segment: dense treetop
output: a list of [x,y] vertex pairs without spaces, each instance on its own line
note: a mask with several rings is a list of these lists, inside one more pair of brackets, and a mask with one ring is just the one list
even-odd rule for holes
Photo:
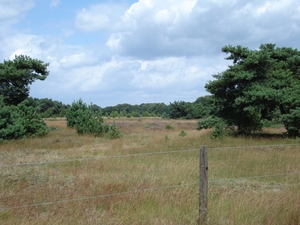
[[6,104],[16,105],[26,99],[29,95],[30,84],[37,80],[45,80],[50,72],[46,69],[49,65],[49,64],[37,59],[33,59],[28,56],[22,55],[18,55],[20,56],[15,56],[15,60],[4,60],[4,62],[0,64],[0,95],[2,95]]
[[208,82],[205,87],[213,96],[217,109],[215,115],[223,119],[228,126],[237,126],[239,131],[243,133],[262,130],[264,120],[279,120],[283,122],[290,136],[298,136],[300,127],[300,52],[296,49],[283,47],[281,48],[275,47],[275,44],[265,44],[260,46],[258,50],[253,50],[240,46],[226,46],[222,48],[223,52],[229,54],[226,60],[233,60],[233,64],[224,72],[214,75],[214,80]]

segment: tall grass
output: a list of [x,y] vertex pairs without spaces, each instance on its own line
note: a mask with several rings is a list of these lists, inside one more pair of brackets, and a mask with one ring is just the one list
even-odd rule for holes
[[[158,118],[123,118],[114,120],[124,137],[118,139],[97,138],[86,136],[78,136],[75,131],[66,127],[64,119],[47,121],[47,125],[56,127],[48,136],[38,139],[26,139],[0,144],[0,208],[9,208],[0,212],[0,224],[173,224],[195,224],[198,216],[198,182],[199,178],[198,151],[200,145],[209,145],[209,184],[208,217],[209,224],[299,224],[300,199],[299,186],[299,174],[292,174],[300,171],[300,147],[292,146],[256,148],[250,146],[286,144],[299,144],[299,139],[286,139],[273,134],[283,132],[278,128],[269,128],[266,132],[271,135],[239,137],[229,136],[219,140],[211,140],[209,131],[196,131],[196,121],[165,120]],[[20,166],[4,166],[2,165],[23,164],[33,162],[49,162],[44,164]],[[248,148],[233,148],[225,149],[226,146],[248,146]],[[29,206],[22,208],[12,208],[25,205]],[[104,120],[112,124],[113,120]],[[144,154],[149,152],[162,154]],[[190,151],[173,151],[190,149]],[[170,151],[169,155],[161,153]],[[183,130],[186,135],[180,135]],[[87,159],[77,161],[74,159]]]

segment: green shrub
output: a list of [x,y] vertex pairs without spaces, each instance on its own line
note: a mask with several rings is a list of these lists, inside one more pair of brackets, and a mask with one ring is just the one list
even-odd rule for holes
[[93,111],[92,106],[87,106],[81,99],[76,102],[73,102],[66,114],[67,124],[68,127],[73,127],[76,129],[77,133],[81,135],[86,134],[97,136],[100,136],[103,132],[103,119],[101,115],[101,113]]
[[295,138],[296,137],[300,137],[300,128],[299,130],[300,124],[300,107],[296,107],[295,109],[291,109],[289,114],[284,114],[281,119],[283,122],[287,131],[288,136],[291,137]]
[[96,112],[96,113],[93,111],[91,106],[87,106],[81,99],[79,101],[75,102],[73,102],[69,110],[67,111],[66,116],[67,120],[67,124],[69,127],[73,127],[76,129],[77,133],[81,135],[86,134],[90,135],[99,136],[103,134],[110,138],[116,138],[121,137],[121,133],[114,123],[111,126],[107,125],[103,125],[103,118],[101,114],[101,112]]
[[92,112],[88,109],[86,111],[82,112],[82,114],[81,115],[77,117],[75,128],[76,129],[78,134],[82,135],[83,134],[90,134],[96,136],[100,136],[103,132],[103,121],[102,117],[95,117]]
[[122,135],[119,129],[116,125],[114,121],[113,123],[110,127],[110,125],[106,125],[104,126],[105,128],[104,127],[105,136],[109,138],[114,139],[122,137]]
[[225,129],[224,130],[225,124],[225,123],[221,118],[217,117],[210,117],[204,120],[199,121],[198,124],[197,130],[213,128],[215,129],[212,131],[211,138],[222,138],[227,135],[227,133]]
[[184,137],[188,134],[183,130],[182,130],[179,135],[179,136]]
[[224,124],[222,123],[218,123],[216,124],[215,125],[213,132],[212,130],[211,137],[212,139],[221,138],[225,137],[227,134],[227,133],[224,128]]
[[164,112],[161,116],[162,119],[168,119],[169,118],[169,114]]
[[77,102],[73,102],[71,106],[67,111],[66,113],[67,125],[69,127],[75,127],[76,124],[80,122],[78,121],[86,111],[88,107],[80,98]]
[[168,124],[164,127],[167,129],[174,129],[174,127],[169,124]]
[[170,140],[171,139],[167,136],[169,135],[165,135],[165,140],[166,142]]
[[0,99],[0,141],[15,139],[31,136],[41,136],[45,135],[49,133],[49,129],[41,117],[36,113],[38,109],[31,106],[29,106],[29,101],[25,100],[16,106],[11,105],[9,106],[5,105],[1,97]]
[[27,100],[25,100],[19,104],[17,106],[19,114],[26,131],[26,136],[43,136],[49,133],[50,130],[42,118],[38,113],[38,108],[36,108],[32,106],[30,106],[30,102]]
[[26,132],[24,125],[22,124],[20,116],[16,110],[13,110],[17,107],[13,106],[1,106],[0,111],[0,140],[1,142],[5,140],[16,139],[25,136]]

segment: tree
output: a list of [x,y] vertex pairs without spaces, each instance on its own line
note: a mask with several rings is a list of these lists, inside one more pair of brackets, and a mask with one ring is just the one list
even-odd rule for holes
[[264,44],[257,50],[253,50],[240,46],[235,47],[231,46],[226,46],[222,48],[223,52],[229,54],[226,60],[233,60],[233,64],[226,71],[212,76],[216,79],[208,82],[205,87],[213,96],[215,104],[215,115],[221,118],[230,126],[237,126],[239,132],[243,133],[261,130],[263,127],[263,120],[274,120],[274,112],[280,111],[280,117],[276,118],[283,122],[287,131],[290,136],[299,136],[300,124],[299,125],[300,113],[299,109],[300,105],[300,50],[289,48],[275,48],[275,44]]
[[49,129],[46,124],[42,118],[38,113],[38,108],[30,105],[30,101],[26,99],[19,104],[17,106],[17,110],[21,119],[23,125],[24,125],[26,132],[26,136],[43,136],[49,133]]
[[204,96],[198,97],[194,103],[195,104],[201,104],[203,108],[202,114],[202,118],[214,114],[215,108],[214,99],[212,95],[207,95],[209,96]]
[[175,101],[174,103],[170,103],[169,108],[169,117],[172,119],[176,119],[180,118],[185,119],[198,119],[207,116],[208,113],[203,104],[196,102],[193,103],[181,101]]
[[93,110],[93,105],[89,106],[80,99],[76,102],[73,102],[66,114],[67,124],[68,127],[72,127],[76,129],[78,134],[91,134],[97,136],[99,136],[102,132],[103,134],[103,119],[100,113],[95,113]]
[[191,103],[186,102],[182,101],[174,101],[174,103],[170,103],[169,108],[169,115],[171,119],[186,118],[190,116],[188,116],[190,112]]
[[30,105],[30,101],[25,100],[16,106],[12,105],[5,105],[2,97],[0,97],[0,142],[4,140],[16,139],[31,136],[43,136],[49,133],[49,129],[37,112],[38,108],[34,107]]
[[4,104],[3,98],[0,97],[0,143],[4,140],[16,139],[25,136],[26,131],[25,128],[22,123],[20,116],[17,111],[15,106],[8,106]]
[[67,124],[68,127],[72,127],[76,129],[77,133],[80,135],[85,135],[83,134],[97,136],[105,135],[110,138],[118,138],[122,136],[117,126],[113,122],[113,125],[103,125],[103,118],[100,110],[94,111],[94,105],[89,105],[89,106],[80,99],[76,102],[73,102],[71,106],[68,110],[66,114]]
[[[53,101],[52,99],[44,98],[41,99],[28,97],[26,100],[28,100],[31,106],[36,107],[38,108],[38,112],[43,118],[52,117],[65,117],[65,116],[67,109],[71,106],[67,105],[66,105],[61,102],[57,101]],[[95,112],[99,109],[100,111],[100,107],[93,105],[93,111],[95,111]],[[97,108],[97,109],[95,108],[96,106]]]
[[30,58],[29,56],[20,55],[16,56],[14,60],[4,60],[4,63],[0,63],[0,95],[2,95],[6,104],[11,105],[16,105],[26,99],[29,95],[29,89],[30,89],[29,85],[33,83],[36,80],[45,80],[50,72],[46,70],[49,64],[44,62],[40,60]]
[[72,103],[71,107],[68,110],[66,114],[67,123],[67,127],[75,127],[77,123],[78,125],[78,120],[84,112],[88,110],[88,107],[86,103],[85,103],[80,99],[77,101]]
[[116,111],[114,111],[110,113],[110,117],[114,118],[119,117],[119,113]]

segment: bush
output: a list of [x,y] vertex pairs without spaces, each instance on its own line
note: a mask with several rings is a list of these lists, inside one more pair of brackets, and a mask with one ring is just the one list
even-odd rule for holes
[[103,120],[101,116],[94,116],[92,112],[88,109],[80,115],[77,119],[76,123],[75,128],[76,129],[78,134],[82,135],[83,134],[90,134],[96,136],[100,136],[103,132],[103,128],[102,123],[103,125]]
[[227,135],[225,128],[224,130],[225,124],[225,123],[221,118],[217,117],[210,117],[204,120],[199,121],[198,124],[197,130],[205,129],[214,128],[214,129],[211,135],[211,138],[222,138]]
[[76,102],[73,102],[66,114],[67,124],[68,127],[73,127],[76,129],[77,133],[81,135],[84,134],[89,134],[97,136],[101,135],[103,132],[103,119],[101,115],[101,113],[97,112],[95,113],[92,108],[92,106],[87,106],[81,99]]
[[67,111],[66,113],[67,125],[69,127],[75,127],[76,124],[79,123],[80,117],[82,117],[82,114],[87,111],[88,108],[86,104],[80,99],[76,102],[73,102],[71,106]]
[[31,106],[30,105],[30,101],[26,100],[22,102],[17,106],[19,114],[26,131],[26,136],[43,136],[49,133],[50,130],[45,123],[42,118],[38,113],[38,108]]
[[20,138],[25,136],[26,132],[24,125],[22,124],[20,116],[16,110],[13,110],[17,107],[13,106],[5,106],[1,105],[0,112],[0,141],[14,139]]
[[211,134],[211,137],[212,139],[221,138],[225,137],[227,134],[227,133],[224,128],[224,124],[222,123],[217,123],[216,125],[215,123],[214,129]]
[[105,132],[105,136],[109,138],[114,139],[122,137],[122,135],[119,129],[115,124],[115,121],[111,126],[107,125],[105,125],[104,132]]
[[287,131],[288,136],[291,137],[295,138],[296,137],[300,137],[300,128],[299,130],[300,124],[300,107],[296,107],[295,109],[291,109],[290,112],[290,114],[284,114],[281,119],[282,119],[283,122]]
[[37,112],[37,108],[30,106],[28,100],[25,100],[16,106],[9,106],[5,105],[3,100],[4,99],[0,98],[0,141],[7,140],[16,139],[31,136],[41,136],[45,135],[49,133],[49,129]]
[[175,128],[169,124],[168,123],[165,127],[165,129],[170,129],[168,130],[173,129]]
[[179,133],[179,136],[184,137],[188,134],[183,130]]
[[101,113],[102,112],[95,112],[93,111],[91,106],[87,106],[81,99],[79,101],[75,102],[73,102],[70,108],[67,112],[66,114],[67,122],[68,127],[73,127],[76,129],[77,133],[81,135],[86,134],[90,135],[99,136],[103,134],[110,138],[117,138],[121,137],[121,133],[114,123],[111,126],[107,125],[103,125],[103,119]]

